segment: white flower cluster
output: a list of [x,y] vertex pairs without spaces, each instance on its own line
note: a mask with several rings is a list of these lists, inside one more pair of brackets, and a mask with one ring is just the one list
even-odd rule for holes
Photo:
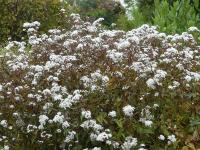
[[116,111],[111,111],[108,113],[108,117],[109,116],[113,118],[115,118],[117,116]]
[[27,22],[23,24],[23,27],[26,28],[39,27],[40,25],[41,24],[37,21],[35,21],[31,23]]
[[44,128],[44,124],[45,126],[46,124],[49,119],[46,115],[40,115],[39,118],[40,125],[39,128],[43,129]]
[[82,111],[81,114],[85,119],[90,119],[91,117],[91,112],[89,111]]
[[[96,70],[93,74],[92,72],[89,77],[87,76],[80,77],[82,78],[80,79],[83,83],[86,88],[90,88],[92,92],[93,91],[97,91],[95,90],[103,91],[103,88],[107,86],[107,84],[109,81],[108,75],[107,77],[105,74],[105,76],[101,74],[101,71],[100,70]],[[97,83],[101,82],[100,83],[100,84]]]
[[125,115],[125,116],[132,117],[133,115],[133,113],[135,109],[133,106],[129,105],[123,107],[123,111]]
[[[169,141],[167,141],[168,145],[172,144],[176,142],[176,136],[172,134],[172,135],[167,136],[167,140]],[[166,139],[164,135],[161,134],[158,138],[159,140],[164,141],[166,140],[164,139]]]
[[111,50],[107,52],[107,57],[109,58],[115,63],[121,62],[123,59],[123,53],[122,52],[118,52],[115,50]]
[[[7,143],[13,147],[13,143],[21,144],[17,136],[24,137],[24,135],[36,136],[34,143],[40,145],[47,145],[53,141],[63,149],[72,149],[77,145],[89,146],[80,148],[99,150],[108,147],[111,149],[122,149],[127,150],[137,148],[141,150],[149,147],[148,143],[153,143],[152,139],[136,130],[134,124],[140,125],[153,131],[154,126],[160,128],[158,125],[161,117],[168,108],[161,104],[167,100],[188,100],[187,103],[192,103],[198,101],[199,96],[200,66],[200,54],[199,47],[192,34],[186,32],[179,35],[167,35],[163,33],[159,33],[156,28],[145,25],[127,32],[119,30],[110,30],[102,28],[100,23],[103,19],[99,19],[92,23],[82,21],[79,15],[73,13],[71,16],[74,23],[71,30],[67,31],[56,29],[49,30],[48,34],[44,34],[40,35],[36,32],[40,25],[38,22],[24,24],[29,36],[28,42],[9,42],[0,67],[3,71],[0,72],[0,101],[2,105],[0,111],[0,143]],[[165,145],[169,146],[174,143],[180,137],[172,133],[168,136],[160,135],[156,135],[158,141],[166,141]],[[198,30],[195,28],[190,28],[191,32]],[[133,137],[130,135],[140,135]],[[5,144],[4,149],[8,149]],[[13,132],[18,134],[9,134]],[[29,47],[28,51],[24,50]],[[59,136],[59,140],[55,139]]]
[[128,136],[128,138],[127,136],[122,146],[122,149],[125,150],[129,150],[134,149],[132,148],[136,146],[138,141],[137,142],[137,138],[133,138],[132,136]]

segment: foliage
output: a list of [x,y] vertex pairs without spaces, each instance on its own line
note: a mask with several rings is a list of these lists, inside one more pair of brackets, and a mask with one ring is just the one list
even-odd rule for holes
[[57,27],[61,26],[66,28],[67,24],[62,18],[64,17],[60,15],[59,16],[60,9],[63,7],[68,7],[67,11],[71,9],[67,6],[67,4],[63,5],[60,1],[61,0],[44,0],[46,1],[38,0],[31,1],[27,0],[1,0],[0,3],[0,43],[5,43],[10,36],[12,40],[20,40],[26,34],[22,31],[22,27],[23,23],[28,22],[37,21],[41,22],[45,22],[46,23],[42,25],[40,29],[44,32],[48,31],[48,29]]
[[143,16],[144,17],[145,17],[147,22],[151,22],[153,14],[154,8],[154,0],[137,0],[138,4],[138,7]]
[[103,17],[104,19],[103,24],[109,27],[114,21],[115,23],[121,11],[120,5],[112,0],[103,1],[103,2],[100,0],[92,0],[94,1],[88,0],[77,0],[76,2],[72,1],[69,1],[70,4],[72,4],[79,9],[79,14],[81,14],[81,17],[87,19],[89,16],[89,20],[92,21],[93,21],[101,17],[101,18]]
[[192,26],[199,26],[200,24],[200,19],[196,14],[195,8],[190,5],[190,0],[185,0],[180,2],[178,1],[174,2],[172,7],[170,7],[169,3],[165,0],[160,3],[159,0],[155,0],[155,9],[153,21],[156,26],[157,24],[162,32],[173,33],[178,33],[188,30],[186,29]]
[[172,35],[168,35],[158,32],[155,27],[144,25],[136,29],[126,32],[122,30],[109,30],[101,27],[102,18],[97,20],[92,23],[82,21],[79,15],[71,14],[73,25],[71,29],[66,31],[56,29],[50,30],[45,34],[38,34],[39,22],[24,24],[25,29],[28,33],[29,38],[28,43],[12,41],[6,47],[6,52],[0,59],[0,140],[1,148],[8,149],[63,149],[86,150],[91,149],[95,150],[120,149],[126,150],[137,149],[168,149],[172,150],[183,149],[183,150],[200,148],[200,140],[199,136],[200,130],[199,121],[200,101],[199,103],[200,91],[200,53],[199,46],[196,41],[196,36],[200,31],[196,28],[189,28],[189,31],[181,34]]
[[[190,0],[174,1],[162,0],[163,1],[157,0],[153,0],[145,1],[139,0],[138,3],[138,8],[133,9],[133,17],[137,19],[129,20],[123,18],[125,18],[124,14],[123,16],[119,18],[118,23],[120,28],[127,30],[137,27],[137,24],[144,24],[146,23],[159,26],[159,31],[173,34],[178,33],[180,33],[186,31],[188,27],[195,26],[200,26],[199,8],[200,4],[198,0],[195,0],[191,2]],[[135,14],[134,12],[138,12]]]
[[140,8],[135,8],[134,10],[133,8],[132,15],[133,17],[134,15],[133,19],[129,20],[128,17],[123,14],[120,15],[118,19],[116,24],[122,29],[127,31],[131,29],[136,28],[148,22],[147,21],[146,19],[139,9]]

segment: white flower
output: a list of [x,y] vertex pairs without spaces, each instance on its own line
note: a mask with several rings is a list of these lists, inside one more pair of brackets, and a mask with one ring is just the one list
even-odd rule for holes
[[51,95],[51,91],[48,89],[43,90],[42,92],[45,96],[50,95]]
[[123,41],[122,41],[119,43],[117,43],[117,47],[119,50],[128,48],[131,44],[129,41],[125,40]]
[[44,68],[42,67],[44,66],[37,65],[36,66],[32,66],[33,69],[37,72],[42,72]]
[[159,105],[155,103],[153,106],[153,108],[158,108],[159,106]]
[[106,140],[106,144],[109,145],[113,144],[112,143],[112,141],[108,140]]
[[99,147],[96,147],[92,148],[92,150],[101,150],[101,148]]
[[122,149],[125,150],[130,150],[135,146],[137,145],[137,138],[133,138],[132,136],[127,136],[129,137],[126,137],[125,141],[122,146]]
[[41,24],[37,21],[35,21],[31,23],[27,22],[23,24],[24,29],[25,28],[28,28],[39,27],[40,25]]
[[57,133],[61,133],[62,130],[61,129],[57,129],[56,131]]
[[95,120],[87,120],[83,122],[80,126],[85,129],[87,129],[91,128],[96,131],[102,130],[103,128],[101,125],[97,124]]
[[150,120],[145,120],[144,122],[145,126],[150,127],[152,126],[153,122]]
[[64,142],[68,143],[75,138],[76,132],[75,131],[71,131],[69,132],[68,133],[68,134],[65,139]]
[[112,137],[112,135],[105,132],[100,133],[97,137],[96,140],[99,141],[103,142],[107,140],[111,137]]
[[8,125],[7,120],[2,120],[0,123],[0,125],[4,127],[5,129]]
[[0,92],[3,91],[3,87],[0,83]]
[[42,129],[44,128],[42,127],[46,124],[46,120],[47,122],[49,118],[45,115],[40,115],[39,118],[40,125],[39,128]]
[[154,80],[158,81],[157,80],[159,81],[160,80],[165,78],[167,74],[167,72],[162,70],[156,70],[156,75],[155,73]]
[[31,93],[30,93],[26,96],[29,98],[34,98],[34,95]]
[[195,81],[200,81],[200,73],[196,72],[190,72],[190,74],[193,78]]
[[116,111],[112,111],[108,113],[108,117],[109,116],[113,118],[116,117]]
[[72,102],[71,98],[72,100],[72,95],[69,95],[69,96],[60,102],[59,107],[62,108],[67,109],[65,108],[70,108],[72,106]]
[[148,149],[142,148],[137,149],[140,150],[146,150]]
[[194,26],[188,28],[189,33],[190,32],[200,32],[200,30],[196,27],[192,27]]
[[143,144],[140,144],[141,147],[145,147],[147,145]]
[[33,129],[37,129],[37,126],[29,124],[29,126],[28,124],[26,131],[27,129],[27,133],[29,133],[33,131],[35,130]]
[[43,106],[43,110],[47,110],[52,107],[53,107],[53,103],[47,103]]
[[163,135],[159,135],[158,139],[162,140],[163,142],[165,140],[165,136]]
[[135,108],[130,105],[126,105],[128,106],[123,107],[123,111],[125,115],[129,117],[133,116],[133,111],[134,113]]
[[178,50],[172,47],[170,48],[168,48],[164,54],[164,55],[169,56],[171,56],[172,54],[172,56],[178,53]]
[[51,34],[60,34],[62,32],[58,29],[50,29],[48,32]]
[[[107,77],[106,75],[104,76],[102,75],[100,70],[99,69],[94,72],[90,74],[90,77],[86,76],[81,77],[81,79],[80,79],[83,83],[86,88],[90,88],[93,91],[98,90],[102,91],[104,87],[106,87],[109,81],[108,75]],[[99,82],[101,81],[101,85],[98,84],[100,84]]]
[[156,88],[156,83],[154,79],[151,78],[147,80],[146,83],[149,88],[154,89]]
[[175,142],[176,142],[176,138],[175,135],[169,135],[168,138],[169,141],[168,142],[169,145]]
[[62,113],[60,112],[59,112],[54,116],[53,121],[53,122],[62,124],[64,121],[64,116],[60,114]]
[[107,57],[111,59],[113,62],[118,63],[116,62],[121,62],[123,59],[123,53],[122,52],[118,52],[115,50],[111,50],[107,52]]
[[5,145],[2,150],[9,150],[10,149],[8,145]]
[[91,117],[91,112],[89,111],[82,111],[81,114],[85,119],[90,119]]
[[188,75],[186,77],[185,75],[185,79],[188,83],[189,82],[192,80],[192,77]]
[[91,133],[90,136],[91,141],[95,141],[97,137],[97,134],[93,133]]
[[62,128],[65,129],[63,128],[68,128],[70,126],[68,122],[69,121],[64,121],[62,124]]

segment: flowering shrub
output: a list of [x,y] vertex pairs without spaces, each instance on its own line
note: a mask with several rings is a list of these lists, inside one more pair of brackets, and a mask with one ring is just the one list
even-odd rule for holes
[[0,144],[2,149],[65,149],[88,150],[121,149],[125,150],[136,149],[142,150],[149,149],[177,149],[193,147],[200,147],[199,131],[199,126],[200,70],[200,49],[192,32],[200,32],[197,28],[190,28],[190,30],[179,35],[167,35],[163,33],[159,33],[156,28],[145,25],[127,32],[120,30],[107,30],[101,27],[101,18],[92,23],[82,21],[78,15],[72,13],[71,17],[74,23],[70,31],[54,29],[48,31],[50,32],[40,35],[36,33],[41,23],[37,22],[24,24],[24,28],[28,33],[29,38],[28,42],[10,42],[6,48],[7,50],[2,58],[1,56],[0,73]]

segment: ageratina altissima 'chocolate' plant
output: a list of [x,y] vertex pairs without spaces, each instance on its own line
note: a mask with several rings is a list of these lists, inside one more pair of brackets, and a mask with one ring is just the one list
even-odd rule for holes
[[24,28],[28,31],[29,42],[10,42],[6,48],[6,52],[1,58],[0,71],[0,142],[1,148],[5,150],[32,149],[62,149],[87,150],[91,149],[96,150],[119,149],[128,150],[137,149],[141,150],[152,149],[176,149],[187,148],[187,146],[200,147],[198,123],[200,107],[200,48],[191,32],[200,32],[197,28],[192,27],[189,31],[178,35],[168,35],[158,32],[155,27],[144,25],[139,28],[127,32],[119,30],[107,30],[101,27],[102,18],[92,23],[82,21],[78,15],[72,14],[73,25],[70,31],[63,31],[56,29],[51,30],[46,34],[41,35],[36,32],[40,25],[40,22],[25,23]]

